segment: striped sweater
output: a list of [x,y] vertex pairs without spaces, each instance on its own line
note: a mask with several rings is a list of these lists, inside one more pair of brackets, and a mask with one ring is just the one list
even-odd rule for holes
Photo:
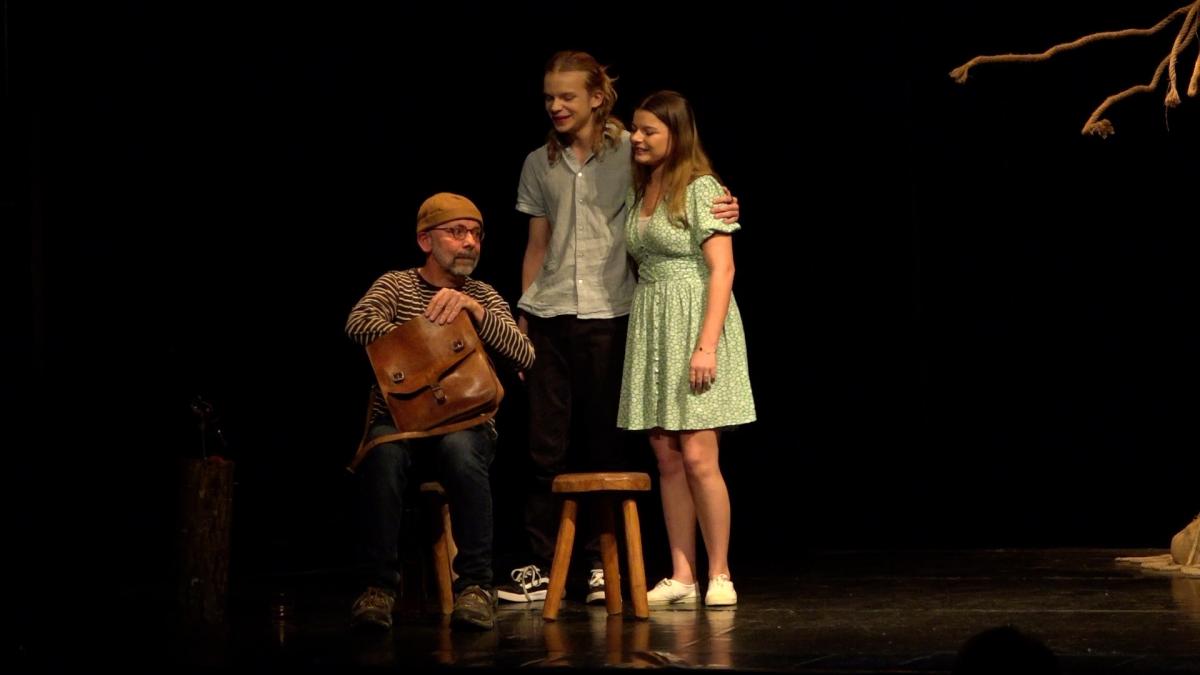
[[[350,312],[345,329],[348,336],[357,343],[364,346],[423,312],[439,289],[423,279],[415,268],[403,271],[390,271],[378,278]],[[528,369],[534,361],[534,351],[531,342],[517,327],[508,304],[492,286],[469,277],[459,290],[479,302],[485,310],[482,322],[475,326],[483,343],[493,360],[518,370]],[[372,404],[372,421],[390,419],[384,400],[375,386]]]

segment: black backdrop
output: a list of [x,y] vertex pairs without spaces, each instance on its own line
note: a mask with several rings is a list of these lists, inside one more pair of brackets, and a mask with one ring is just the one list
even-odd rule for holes
[[[722,459],[734,505],[733,567],[778,561],[821,547],[1162,546],[1197,511],[1193,278],[1200,100],[1164,114],[1159,94],[1132,99],[1110,112],[1118,133],[1107,141],[1079,136],[1085,117],[1107,94],[1148,79],[1174,34],[1096,45],[1046,63],[981,67],[966,87],[953,84],[946,72],[978,53],[1033,51],[1096,30],[1152,25],[1179,2],[1146,2],[1099,10],[1094,3],[868,3],[773,6],[742,3],[699,13],[663,6],[613,5],[591,14],[549,3],[505,8],[454,2],[385,8],[211,4],[5,7],[5,232],[14,343],[6,405],[15,432],[8,446],[12,531],[28,578],[54,580],[102,571],[133,582],[169,568],[176,497],[175,462],[201,452],[187,401],[200,392],[217,405],[238,468],[234,569],[251,574],[342,566],[350,559],[349,485],[341,469],[359,431],[366,359],[340,332],[348,309],[380,272],[420,263],[411,228],[421,199],[441,189],[467,194],[482,208],[490,232],[478,272],[515,303],[527,220],[512,208],[521,161],[547,131],[540,100],[541,65],[558,48],[590,50],[618,76],[620,118],[655,88],[674,88],[692,98],[715,167],[743,203],[735,292],[745,319],[759,421],[724,438]],[[520,384],[510,378],[495,478],[501,560],[517,551],[525,404]],[[646,500],[643,519],[652,536],[661,527],[655,501]],[[665,546],[649,543],[650,569],[665,567]]]

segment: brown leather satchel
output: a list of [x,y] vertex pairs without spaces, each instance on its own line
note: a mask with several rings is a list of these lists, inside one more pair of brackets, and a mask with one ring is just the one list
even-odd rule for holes
[[438,325],[420,314],[365,347],[397,432],[370,439],[364,438],[348,468],[351,473],[371,448],[386,442],[446,434],[478,425],[494,417],[505,392],[467,312],[463,311],[450,324]]

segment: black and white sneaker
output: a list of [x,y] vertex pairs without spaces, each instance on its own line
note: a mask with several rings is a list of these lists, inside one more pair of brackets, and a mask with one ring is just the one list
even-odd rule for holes
[[544,576],[537,565],[529,565],[514,569],[511,573],[512,582],[501,585],[496,588],[498,598],[502,601],[520,603],[527,603],[545,600],[549,582],[548,576]]
[[605,581],[603,569],[591,569],[588,583],[588,591],[586,597],[586,604],[595,604],[604,603],[606,599],[605,592]]

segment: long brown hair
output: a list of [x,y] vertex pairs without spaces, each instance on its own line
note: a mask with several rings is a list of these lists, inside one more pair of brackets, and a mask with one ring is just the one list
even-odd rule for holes
[[[618,144],[620,132],[626,127],[611,114],[618,96],[614,87],[615,78],[608,75],[606,66],[601,66],[596,59],[586,52],[578,51],[560,51],[553,55],[547,63],[544,70],[545,74],[557,72],[581,72],[585,74],[585,86],[589,94],[600,90],[603,97],[602,103],[593,113],[593,122],[595,130],[591,149],[593,154],[598,156],[604,151],[606,142],[609,147],[614,147]],[[548,136],[549,163],[554,165],[564,147],[564,140],[552,127]]]
[[[720,181],[701,145],[691,105],[681,94],[673,91],[659,91],[645,98],[637,109],[653,114],[666,126],[669,133],[670,144],[663,164],[661,200],[666,198],[668,219],[673,224],[687,229],[685,198],[687,186],[694,180],[702,176],[709,175]],[[634,188],[637,201],[642,200],[655,168],[634,162],[633,167]]]

